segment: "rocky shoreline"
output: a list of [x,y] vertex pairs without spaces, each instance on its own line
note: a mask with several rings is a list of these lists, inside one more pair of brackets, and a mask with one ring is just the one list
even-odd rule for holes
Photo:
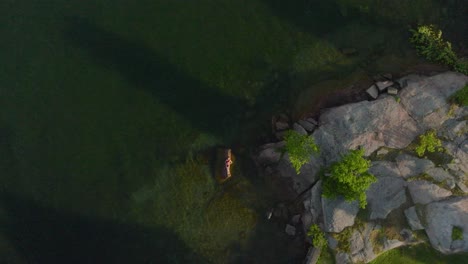
[[[270,217],[291,218],[285,221],[285,231],[292,236],[301,236],[310,243],[305,234],[310,225],[317,224],[327,233],[329,246],[335,253],[336,263],[369,262],[383,252],[400,246],[428,241],[436,249],[443,253],[468,252],[468,142],[468,107],[457,107],[448,103],[448,97],[468,83],[468,77],[459,73],[447,72],[431,76],[413,74],[396,79],[386,75],[367,90],[370,101],[362,101],[327,109],[316,119],[308,117],[293,123],[283,115],[273,120],[275,134],[279,141],[260,146],[256,161],[264,176],[278,179],[287,184],[283,187],[293,190],[296,194],[294,215],[288,213],[288,208],[272,210]],[[360,146],[364,147],[367,157],[373,162],[370,171],[379,180],[367,190],[368,205],[365,210],[359,208],[357,203],[348,203],[341,199],[330,200],[321,197],[321,184],[319,170],[330,165],[351,149],[355,149]],[[283,132],[287,129],[294,129],[299,133],[313,137],[321,150],[319,157],[314,155],[297,176],[291,165],[287,153],[281,153]],[[442,139],[444,151],[418,158],[413,149],[418,136],[431,129],[436,129],[438,138]],[[451,240],[454,227],[462,230],[462,239]]]

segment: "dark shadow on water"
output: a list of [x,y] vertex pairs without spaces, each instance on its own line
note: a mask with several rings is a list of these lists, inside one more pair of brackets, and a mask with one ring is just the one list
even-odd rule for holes
[[1,216],[1,232],[10,242],[21,256],[28,263],[152,263],[208,263],[203,259],[190,251],[186,245],[172,232],[164,228],[148,228],[132,224],[122,223],[106,220],[86,218],[76,214],[60,211],[40,205],[33,201],[9,194],[2,193],[0,197],[0,204],[5,212]]
[[250,133],[258,133],[258,120],[263,121],[267,124],[273,110],[278,108],[288,100],[288,73],[274,72],[275,77],[267,80],[265,86],[254,104],[249,104],[244,100],[224,94],[216,87],[212,87],[196,79],[189,76],[144,44],[129,40],[113,32],[106,30],[86,19],[76,17],[66,18],[67,26],[63,37],[72,45],[86,52],[97,63],[118,73],[135,87],[148,90],[157,100],[166,105],[181,116],[194,127],[206,132],[214,134],[232,144],[231,140],[245,142],[244,137],[252,138]]
[[292,0],[288,1],[278,0],[262,0],[269,6],[275,15],[293,23],[294,25],[307,32],[319,37],[345,25],[350,19],[342,16],[339,7],[336,3],[336,1],[330,0]]
[[83,50],[98,63],[117,72],[127,80],[133,86],[149,90],[161,103],[166,105],[179,114],[193,126],[217,135],[223,135],[227,128],[234,122],[234,115],[248,109],[245,101],[223,94],[215,87],[211,87],[194,78],[188,76],[183,72],[172,65],[164,58],[143,44],[126,39],[115,33],[106,30],[85,19],[74,17],[67,19],[67,29],[64,33],[64,37],[73,45]]

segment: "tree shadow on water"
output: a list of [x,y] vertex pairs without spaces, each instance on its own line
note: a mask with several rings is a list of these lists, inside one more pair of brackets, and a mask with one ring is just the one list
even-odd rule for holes
[[245,110],[247,106],[245,101],[222,93],[214,87],[209,86],[187,75],[172,65],[165,59],[153,51],[146,45],[129,40],[117,34],[104,29],[83,18],[73,17],[66,19],[67,26],[64,32],[64,38],[73,45],[83,50],[94,60],[98,63],[117,72],[127,80],[131,85],[148,90],[162,103],[168,106],[188,121],[195,127],[214,134],[221,135],[229,128],[234,121],[233,114],[238,113]]
[[87,218],[74,214],[60,211],[40,205],[34,201],[3,193],[0,197],[0,203],[4,211],[1,217],[1,232],[10,242],[21,256],[28,263],[172,263],[207,263],[204,259],[190,251],[184,243],[172,232],[164,228],[156,228],[152,229],[132,224],[121,223],[105,220]]
[[277,16],[286,20],[292,23],[299,28],[318,37],[333,31],[346,24],[349,19],[341,15],[339,5],[334,0],[292,0],[288,1],[276,0],[263,0]]

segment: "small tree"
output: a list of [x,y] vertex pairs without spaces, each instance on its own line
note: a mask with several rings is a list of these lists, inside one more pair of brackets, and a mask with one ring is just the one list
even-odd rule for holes
[[319,152],[319,147],[315,143],[313,138],[306,135],[302,135],[297,132],[293,130],[286,131],[285,140],[286,144],[285,148],[289,155],[289,159],[297,174],[299,174],[302,166],[310,160],[311,155]]
[[314,224],[312,225],[311,225],[307,233],[307,237],[308,236],[312,239],[312,243],[315,248],[322,248],[327,245],[327,243],[324,232],[320,229],[318,225]]
[[411,29],[412,37],[411,35],[410,41],[415,47],[419,55],[424,57],[428,60],[432,62],[440,63],[445,64],[450,66],[454,66],[457,61],[457,57],[453,50],[450,42],[446,41],[442,38],[442,31],[438,29],[433,25],[424,25],[419,27],[415,30]]
[[468,106],[468,85],[466,85],[461,89],[459,90],[454,94],[450,97],[450,99],[452,102],[457,104],[461,106]]
[[424,134],[419,136],[419,144],[416,148],[415,150],[419,157],[421,157],[425,154],[426,150],[428,152],[435,152],[436,147],[438,151],[442,151],[442,147],[441,140],[436,137],[436,133],[435,130],[431,130],[429,131],[428,131]]
[[341,161],[335,163],[328,169],[329,175],[324,177],[323,182],[323,191],[322,195],[327,198],[334,198],[340,195],[344,197],[346,201],[358,200],[361,208],[365,208],[367,204],[366,197],[366,191],[372,183],[376,182],[376,177],[368,172],[370,165],[370,161],[362,157],[364,154],[364,149],[359,149],[350,151],[347,155],[343,156]]

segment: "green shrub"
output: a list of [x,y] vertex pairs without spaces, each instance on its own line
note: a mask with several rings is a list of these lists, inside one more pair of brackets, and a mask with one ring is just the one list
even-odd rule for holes
[[376,177],[368,172],[370,161],[364,158],[364,149],[351,150],[347,155],[343,156],[341,161],[332,164],[328,171],[330,175],[324,177],[323,184],[323,196],[329,198],[334,198],[339,195],[343,196],[346,201],[358,200],[361,208],[365,208],[367,204],[366,197],[366,191],[372,183],[376,182]]
[[441,140],[436,137],[436,132],[435,130],[431,130],[429,131],[428,131],[424,134],[419,136],[419,144],[416,148],[415,150],[418,156],[421,157],[425,154],[426,150],[428,152],[435,152],[436,147],[438,151],[442,151],[441,145]]
[[461,106],[468,106],[468,85],[466,85],[461,89],[459,90],[454,94],[450,98],[452,102],[457,104]]
[[463,229],[459,227],[455,226],[453,226],[452,231],[452,235],[451,233],[452,240],[463,240]]
[[312,154],[319,152],[319,147],[315,143],[313,138],[306,135],[302,135],[297,132],[293,130],[286,131],[285,140],[286,144],[285,148],[289,155],[289,159],[297,174],[299,174],[302,166],[309,161]]
[[326,246],[327,244],[327,240],[326,240],[324,232],[320,229],[318,225],[314,224],[312,225],[311,225],[308,232],[307,231],[307,236],[311,237],[312,239],[313,246],[316,248],[322,248]]
[[411,29],[412,37],[411,35],[410,41],[415,47],[417,51],[418,55],[425,57],[428,61],[445,64],[450,66],[454,66],[457,60],[457,56],[453,51],[450,42],[443,40],[442,35],[442,31],[438,29],[433,25],[424,25],[419,27],[415,30]]
[[459,72],[463,74],[468,75],[468,59],[464,58],[460,59],[458,59],[455,63],[453,67],[455,71]]

